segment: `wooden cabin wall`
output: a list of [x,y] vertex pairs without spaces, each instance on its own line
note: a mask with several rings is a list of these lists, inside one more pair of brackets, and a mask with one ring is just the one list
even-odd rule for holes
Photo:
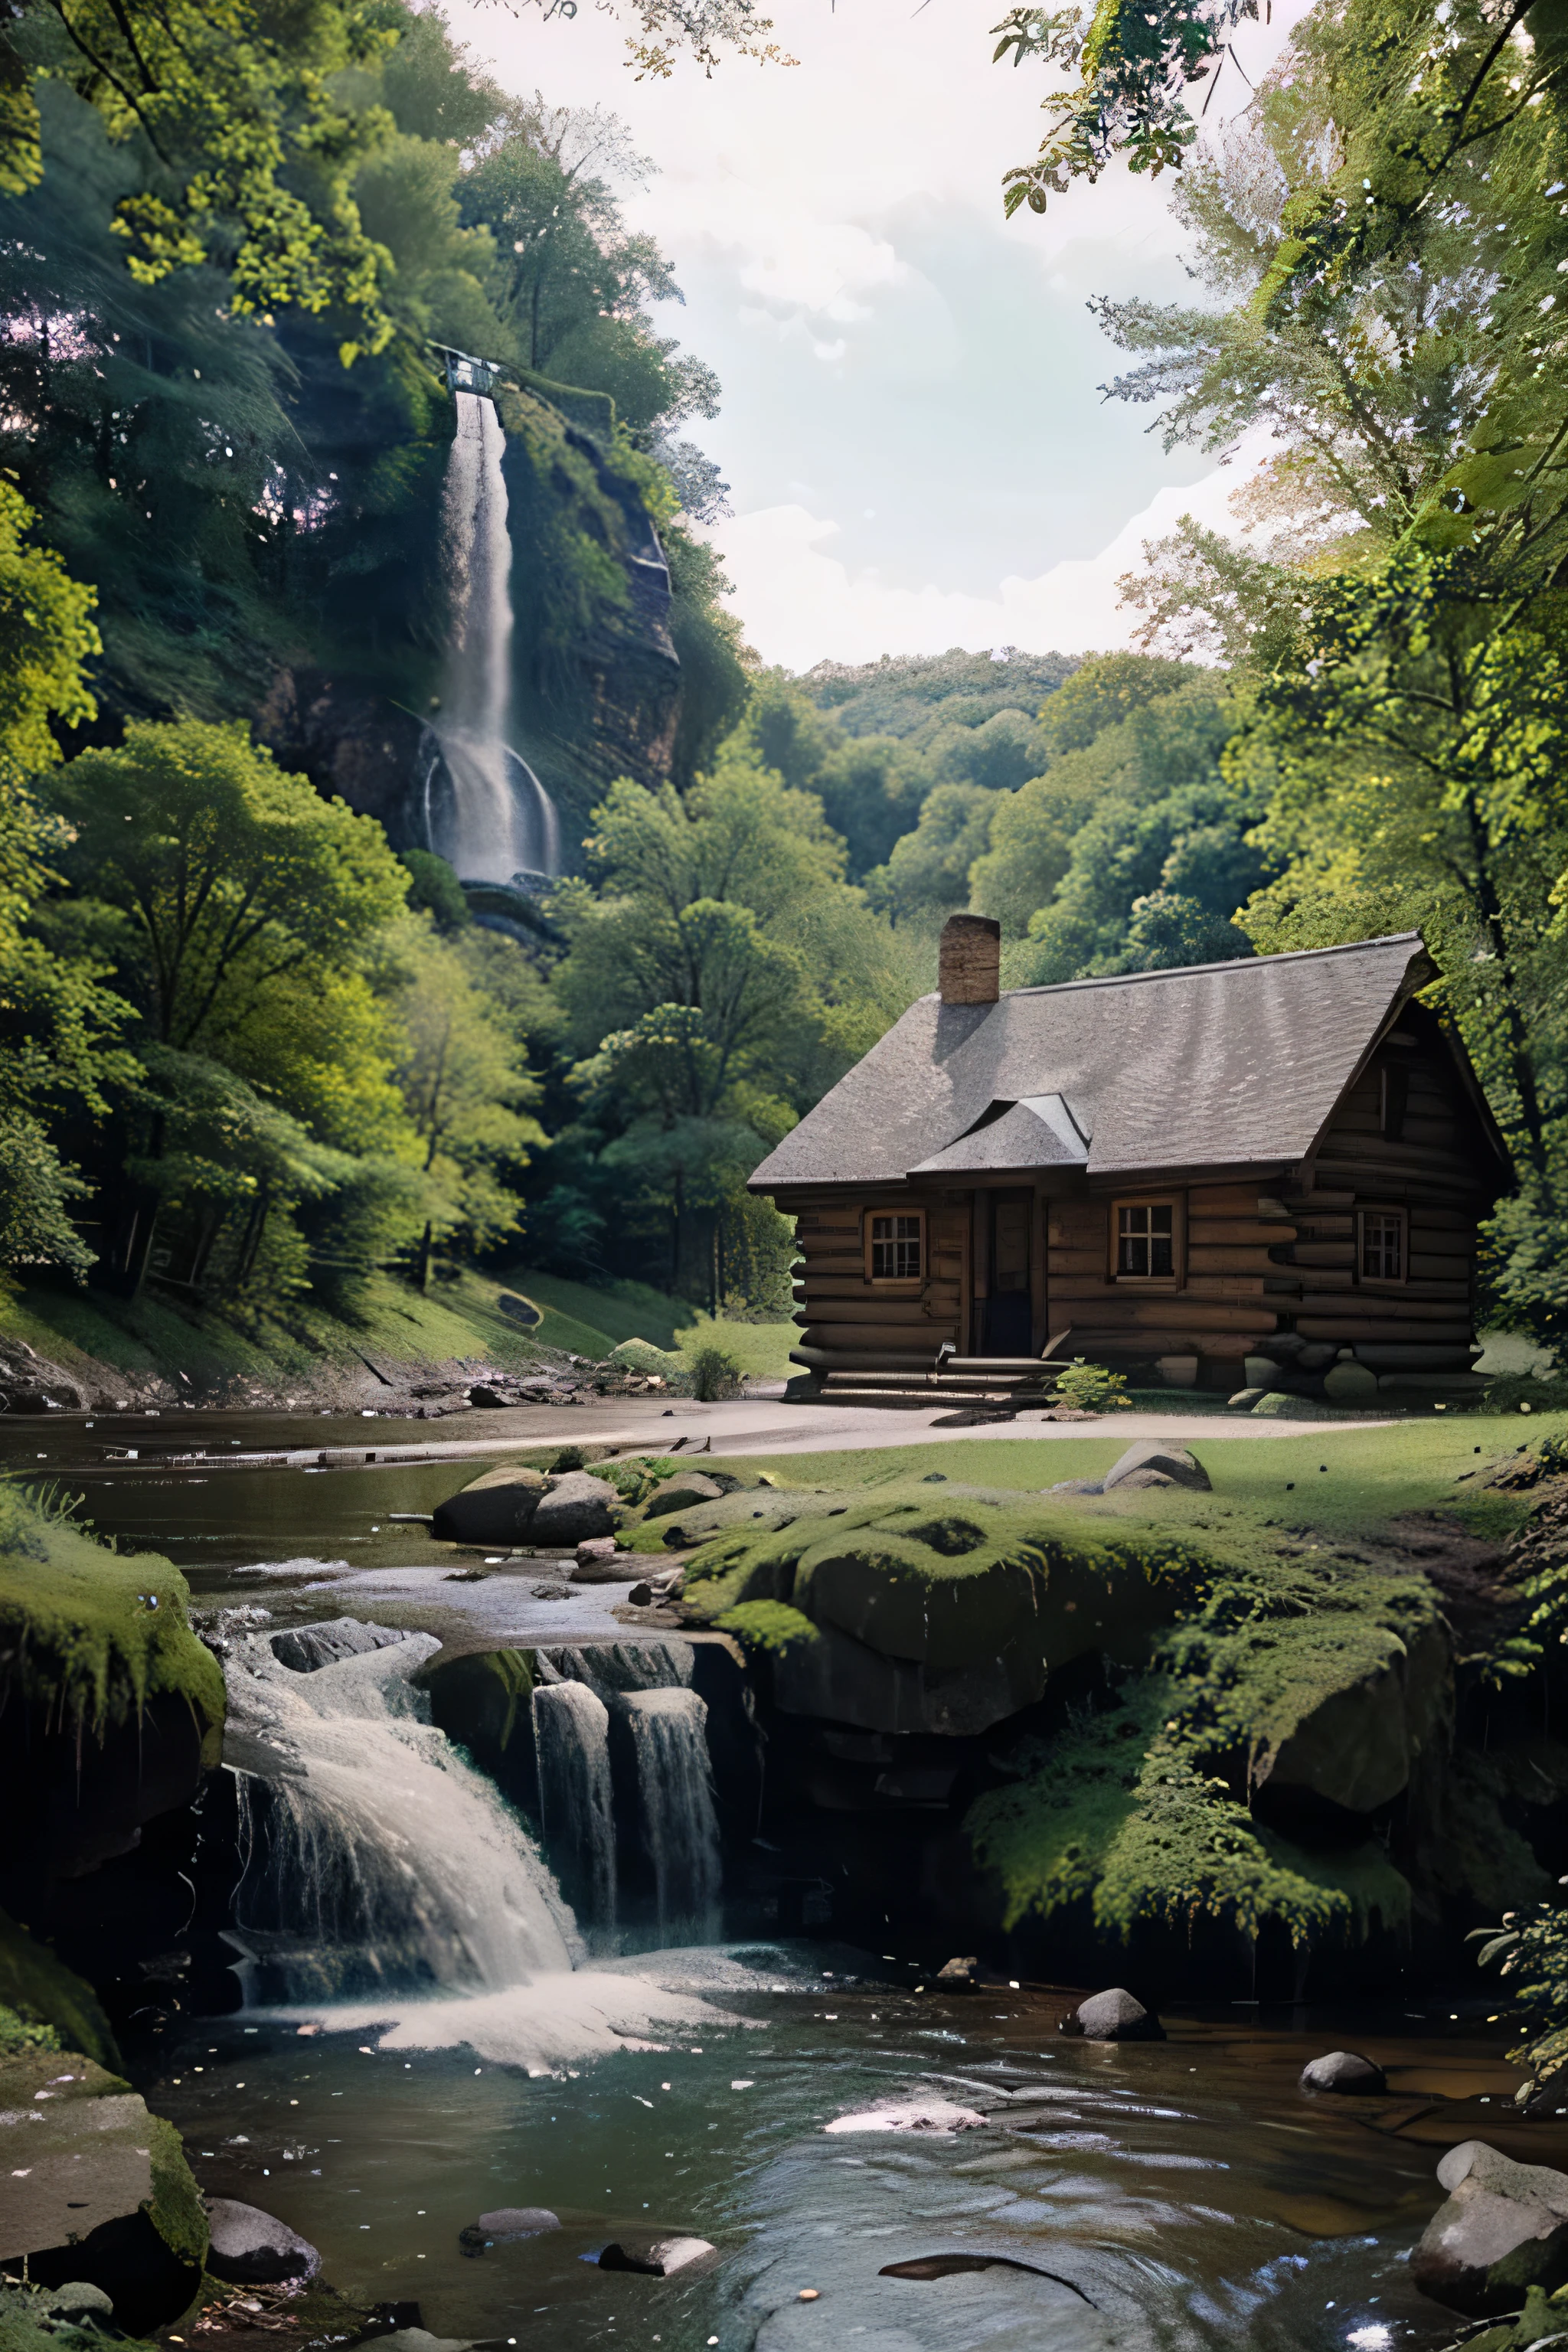
[[[1053,1334],[1071,1325],[1070,1352],[1139,1357],[1190,1353],[1237,1364],[1260,1339],[1279,1328],[1279,1311],[1295,1287],[1269,1254],[1294,1238],[1295,1228],[1259,1181],[1173,1187],[1163,1193],[1157,1183],[1122,1186],[1114,1195],[1099,1192],[1048,1203],[1048,1318]],[[1115,1201],[1141,1196],[1182,1198],[1186,1202],[1184,1280],[1169,1289],[1111,1279],[1111,1225]],[[1265,1198],[1272,1198],[1269,1214],[1259,1212]]]
[[[1049,1204],[1049,1320],[1053,1333],[1071,1323],[1071,1350],[1129,1358],[1194,1352],[1219,1366],[1238,1362],[1263,1338],[1284,1327],[1309,1339],[1353,1346],[1464,1349],[1472,1342],[1477,1221],[1488,1207],[1484,1143],[1441,1041],[1405,1032],[1408,1041],[1386,1043],[1338,1110],[1311,1164],[1289,1177],[1178,1187],[1187,1204],[1185,1281],[1167,1290],[1110,1279],[1110,1227],[1115,1200],[1160,1194],[1158,1180]],[[1400,1209],[1405,1213],[1408,1258],[1405,1280],[1387,1283],[1363,1281],[1358,1271],[1358,1213],[1368,1208]],[[1385,1131],[1385,1072],[1404,1097],[1396,1134]]]
[[[967,1344],[966,1303],[970,1289],[970,1195],[900,1202],[891,1188],[872,1193],[788,1195],[778,1205],[795,1216],[797,1244],[804,1263],[796,1268],[795,1297],[803,1345],[852,1357],[874,1356],[886,1369],[928,1368],[944,1341],[962,1352]],[[925,1278],[918,1290],[874,1285],[865,1276],[864,1216],[892,1208],[926,1213]]]

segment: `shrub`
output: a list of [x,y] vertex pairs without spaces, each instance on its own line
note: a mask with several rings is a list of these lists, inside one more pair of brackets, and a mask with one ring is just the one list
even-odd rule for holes
[[688,1360],[690,1392],[694,1398],[703,1402],[712,1402],[734,1397],[741,1392],[742,1378],[742,1369],[733,1357],[717,1345],[704,1345],[692,1351]]
[[1054,1393],[1061,1402],[1078,1410],[1099,1412],[1127,1409],[1131,1402],[1127,1396],[1125,1377],[1078,1356],[1059,1376]]

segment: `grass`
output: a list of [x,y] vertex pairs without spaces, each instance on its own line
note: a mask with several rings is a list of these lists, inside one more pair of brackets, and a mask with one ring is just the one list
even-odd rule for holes
[[731,1358],[743,1374],[760,1380],[786,1381],[801,1370],[789,1361],[790,1350],[799,1345],[804,1334],[793,1320],[775,1323],[753,1323],[736,1321],[699,1311],[692,1321],[679,1328],[675,1342],[688,1356],[702,1345],[717,1346]]
[[[694,1310],[686,1303],[648,1286],[628,1281],[597,1286],[519,1267],[503,1276],[503,1286],[538,1306],[543,1318],[538,1334],[547,1344],[600,1359],[623,1341],[638,1337],[667,1351],[677,1348],[677,1326],[691,1318]],[[570,1338],[556,1336],[569,1328],[576,1335]]]

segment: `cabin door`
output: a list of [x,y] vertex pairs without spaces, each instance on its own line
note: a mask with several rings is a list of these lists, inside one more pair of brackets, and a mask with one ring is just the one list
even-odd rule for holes
[[1034,1197],[1027,1191],[983,1194],[976,1205],[981,1215],[989,1219],[989,1297],[984,1306],[983,1354],[991,1357],[1027,1357],[1034,1352],[1031,1344],[1033,1318],[1031,1239],[1034,1222]]

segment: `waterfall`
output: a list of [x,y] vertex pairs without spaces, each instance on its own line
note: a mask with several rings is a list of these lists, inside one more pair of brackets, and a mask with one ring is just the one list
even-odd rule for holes
[[511,547],[502,463],[506,438],[491,399],[460,389],[455,393],[457,424],[443,493],[443,554],[451,595],[452,634],[444,677],[437,737],[452,787],[451,804],[433,831],[432,844],[464,879],[509,883],[519,871],[552,875],[559,870],[559,827],[554,805],[528,764],[509,745],[513,616],[510,592]]
[[584,1682],[563,1681],[534,1688],[532,1708],[538,1761],[541,1816],[546,1853],[580,1922],[599,1939],[614,1927],[616,1908],[616,1858],[607,1708]]
[[620,1701],[633,1741],[641,1834],[655,1876],[658,1930],[661,1941],[713,1941],[719,1934],[721,1859],[706,1734],[707,1706],[692,1690],[679,1687],[657,1687],[626,1693]]
[[229,1705],[225,1757],[238,1769],[243,1835],[249,1852],[236,1902],[236,1924],[263,1981],[287,2000],[330,1998],[388,1988],[493,1991],[573,1968],[583,1951],[574,1921],[532,1843],[496,1790],[428,1720],[428,1701],[409,1677],[441,1643],[423,1633],[302,1673],[282,1663],[261,1633],[233,1643],[226,1662]]

